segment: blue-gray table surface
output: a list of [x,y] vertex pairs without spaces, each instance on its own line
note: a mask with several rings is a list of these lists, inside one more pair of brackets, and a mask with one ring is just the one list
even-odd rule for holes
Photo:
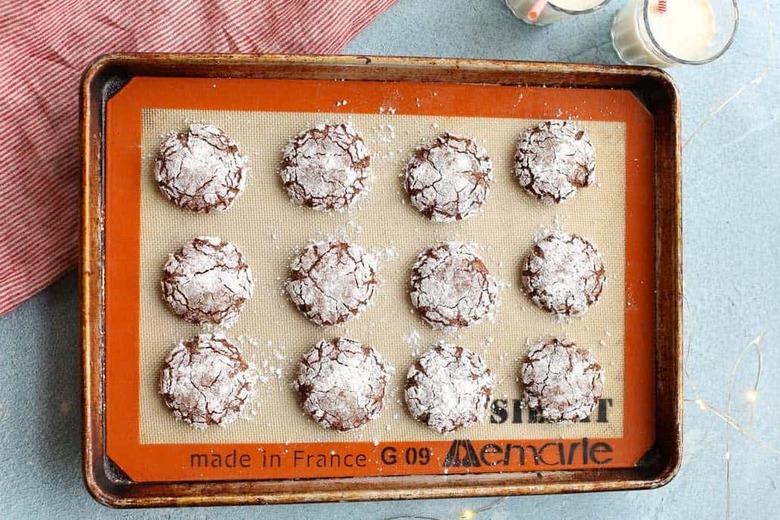
[[[490,508],[476,518],[517,518],[552,519],[572,517],[610,519],[679,518],[778,518],[780,507],[780,427],[780,187],[780,103],[780,76],[776,67],[775,42],[780,21],[780,7],[776,0],[745,0],[740,2],[741,24],[733,48],[717,62],[704,66],[670,70],[679,87],[683,103],[684,171],[683,183],[686,386],[684,458],[680,473],[670,484],[658,490],[496,499],[466,499],[124,511],[111,510],[95,503],[83,486],[81,472],[81,396],[77,277],[73,272],[9,314],[0,317],[0,445],[5,450],[0,465],[0,518],[96,518],[101,517],[172,518],[354,518],[381,519],[401,516],[456,520],[464,509]],[[603,11],[543,28],[529,27],[511,16],[501,0],[401,0],[346,47],[345,54],[461,57],[569,62],[618,63],[609,38],[610,19],[624,1],[615,0]],[[755,405],[745,399],[758,371],[758,349],[748,344],[762,334],[763,365]]]

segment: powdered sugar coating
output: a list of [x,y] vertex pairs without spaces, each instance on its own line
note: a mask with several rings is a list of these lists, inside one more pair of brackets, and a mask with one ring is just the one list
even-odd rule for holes
[[469,427],[483,420],[495,384],[495,380],[482,357],[472,351],[450,344],[442,342],[422,355],[408,370],[405,399],[409,412],[414,418],[441,433],[452,432],[464,427]]
[[246,159],[240,153],[237,145],[220,129],[214,125],[192,124],[185,133],[171,134],[163,143],[155,162],[155,177],[162,194],[172,202],[185,209],[202,213],[227,210],[244,191],[247,176]]
[[252,297],[254,285],[250,268],[241,252],[236,245],[216,237],[201,236],[184,245],[180,250],[170,255],[164,267],[161,283],[162,295],[173,311],[187,321],[199,325],[229,327],[233,325],[246,301]]
[[201,334],[187,341],[181,341],[175,346],[166,359],[160,377],[160,391],[167,406],[172,410],[175,417],[199,429],[212,425],[225,426],[235,421],[241,414],[246,404],[254,398],[257,376],[254,366],[246,361],[238,348],[224,336],[220,334]]
[[570,200],[576,195],[578,188],[586,187],[595,182],[595,151],[587,133],[572,121],[555,120],[544,122],[526,131],[520,138],[515,158],[515,175],[527,192],[545,204],[561,203]]
[[492,162],[484,148],[478,145],[474,139],[447,133],[443,133],[417,149],[407,164],[405,171],[405,187],[411,198],[412,204],[429,219],[438,222],[449,222],[469,218],[479,214],[486,199],[493,180],[492,171]]
[[489,272],[484,263],[471,246],[458,242],[447,242],[425,250],[420,253],[412,269],[410,294],[413,305],[427,323],[437,330],[451,331],[473,325],[494,314],[498,304],[499,284]]
[[364,141],[348,121],[338,125],[321,124],[304,132],[290,141],[283,151],[282,169],[280,173],[285,187],[293,202],[321,211],[342,211],[354,204],[365,194],[372,174],[370,166],[371,160],[370,153]]
[[290,266],[291,273],[285,287],[292,301],[307,318],[321,326],[336,325],[356,316],[366,308],[376,293],[378,284],[377,276],[378,264],[376,256],[357,245],[338,240],[314,242],[305,247],[293,260]]
[[330,340],[322,340],[304,355],[301,361],[295,387],[299,393],[304,411],[323,428],[344,431],[354,430],[361,427],[378,416],[382,410],[389,376],[387,363],[375,350],[356,341],[345,338],[337,338]]
[[546,421],[563,423],[579,421],[589,417],[596,407],[603,392],[604,371],[587,349],[577,347],[575,343],[564,339],[553,338],[533,345],[522,368],[522,379],[528,406],[541,412],[542,416]]
[[559,316],[580,316],[599,300],[607,281],[604,265],[600,254],[594,245],[586,239],[560,230],[548,230],[538,236],[535,244],[523,263],[521,280],[525,291],[540,308]]

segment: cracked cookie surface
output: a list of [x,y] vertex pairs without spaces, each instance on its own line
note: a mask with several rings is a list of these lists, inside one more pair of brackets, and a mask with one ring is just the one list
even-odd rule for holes
[[574,198],[579,188],[590,186],[595,180],[595,151],[587,133],[572,121],[554,120],[544,122],[526,131],[520,138],[515,157],[514,172],[522,187],[532,196],[546,204],[561,203]]
[[370,168],[371,160],[369,151],[363,140],[349,122],[337,125],[321,124],[302,133],[287,144],[283,151],[282,168],[280,174],[290,199],[295,203],[321,211],[343,211],[360,200],[366,194],[372,173]]
[[377,275],[378,263],[375,255],[357,245],[338,240],[314,242],[305,247],[293,260],[290,265],[290,277],[286,283],[286,289],[292,301],[304,316],[320,326],[328,326],[342,323],[364,311],[376,293],[378,284]]
[[300,362],[298,376],[294,385],[299,394],[303,410],[308,415],[323,428],[341,431],[350,431],[361,427],[378,416],[383,407],[389,376],[389,367],[384,359],[372,348],[346,337],[320,341],[305,354]]
[[238,146],[220,129],[214,125],[191,124],[186,132],[169,135],[162,145],[155,162],[155,177],[160,190],[167,199],[185,209],[202,213],[227,210],[243,192],[246,184],[247,171],[245,158],[239,151]]
[[426,217],[435,222],[451,222],[472,217],[480,213],[493,181],[492,162],[484,148],[478,145],[474,139],[447,133],[443,133],[424,145],[417,148],[406,166],[404,174],[404,184],[414,206]]
[[468,427],[482,421],[489,404],[495,381],[483,358],[470,350],[442,342],[425,353],[409,368],[404,396],[408,410],[415,419],[441,433],[452,432],[464,427]]
[[562,423],[579,421],[589,417],[596,407],[603,392],[604,378],[604,371],[588,350],[577,346],[574,342],[556,338],[552,338],[532,345],[523,367],[521,375],[528,407],[539,411],[546,421]]
[[211,425],[226,426],[240,417],[246,405],[254,398],[257,375],[253,365],[245,360],[238,347],[221,334],[201,334],[187,341],[181,341],[174,347],[165,360],[160,376],[160,392],[166,405],[172,410],[175,417],[196,428],[201,429]]
[[541,309],[561,317],[575,317],[583,314],[598,301],[607,282],[605,268],[600,254],[594,245],[585,238],[558,230],[548,230],[537,236],[535,243],[522,265],[521,282],[526,293]]
[[477,255],[471,246],[457,242],[447,242],[420,252],[412,269],[410,297],[413,305],[427,323],[436,330],[452,331],[473,325],[494,314],[498,304],[499,284],[489,272],[482,259]]
[[236,245],[214,237],[198,237],[185,245],[177,252],[170,254],[163,270],[161,285],[163,298],[174,312],[188,322],[209,327],[231,327],[235,322],[244,304],[253,296],[253,281],[251,271],[243,255]]

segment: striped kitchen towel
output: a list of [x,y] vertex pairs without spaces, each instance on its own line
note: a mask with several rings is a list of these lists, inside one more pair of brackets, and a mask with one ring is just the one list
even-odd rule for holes
[[307,53],[314,54],[335,53],[395,1],[389,0],[0,0],[0,201],[0,314],[8,311],[42,289],[77,264],[79,241],[79,80],[84,69],[98,55],[113,52]]

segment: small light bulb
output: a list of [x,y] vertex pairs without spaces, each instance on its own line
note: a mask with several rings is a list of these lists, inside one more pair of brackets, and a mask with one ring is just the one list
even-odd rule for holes
[[472,520],[476,517],[476,512],[472,509],[465,509],[460,513],[460,518],[463,520]]
[[695,403],[700,409],[704,410],[707,408],[707,404],[702,400],[699,398],[698,397],[695,401]]
[[745,400],[749,403],[753,404],[757,402],[758,396],[758,392],[756,389],[752,389],[745,393]]

